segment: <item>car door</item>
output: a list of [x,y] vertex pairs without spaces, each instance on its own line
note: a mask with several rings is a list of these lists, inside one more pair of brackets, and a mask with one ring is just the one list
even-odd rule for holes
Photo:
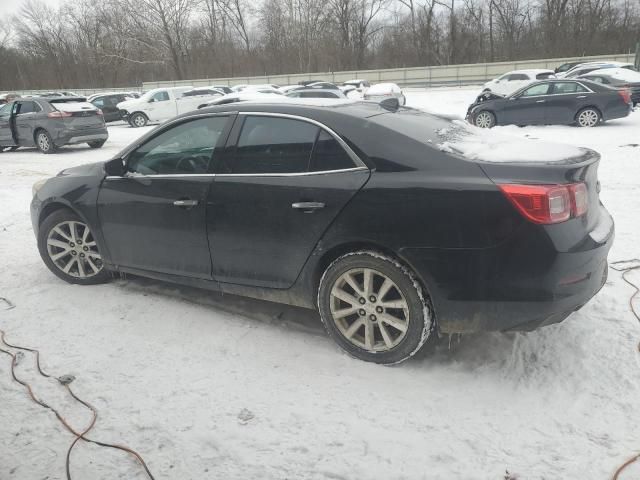
[[21,146],[31,146],[35,145],[34,136],[34,127],[38,114],[43,110],[35,101],[18,101],[15,119],[15,131],[17,139],[17,144]]
[[228,131],[229,113],[186,119],[167,125],[144,143],[125,155],[126,173],[121,176],[108,176],[101,186],[98,198],[98,212],[107,249],[112,262],[116,265],[150,271],[207,279],[211,278],[211,263],[206,228],[206,198],[213,179],[210,169],[211,159],[217,155],[217,147],[224,144]]
[[591,104],[591,98],[595,93],[588,89],[584,85],[576,81],[564,81],[553,83],[549,98],[547,103],[545,123],[552,124],[565,124],[574,122],[577,112],[584,107]]
[[124,96],[116,95],[110,95],[103,97],[102,96],[103,104],[101,108],[104,116],[105,122],[110,122],[120,120],[121,116],[118,107],[117,109],[117,104],[125,100]]
[[161,121],[176,116],[176,103],[171,99],[168,91],[159,91],[154,94],[149,101],[148,107],[146,108],[146,112],[150,120],[155,121]]
[[545,111],[550,85],[548,82],[542,82],[525,89],[509,98],[505,103],[499,122],[503,124],[530,125],[544,123],[545,119]]
[[222,164],[218,165],[215,183],[209,194],[207,220],[213,267],[214,278],[221,282],[277,288],[288,288],[294,283],[306,261],[325,231],[344,206],[369,178],[370,172],[340,138],[315,122],[302,118],[284,115],[241,113],[236,120]]
[[15,145],[15,143],[11,127],[11,114],[13,107],[13,103],[8,103],[0,107],[0,146],[11,146]]

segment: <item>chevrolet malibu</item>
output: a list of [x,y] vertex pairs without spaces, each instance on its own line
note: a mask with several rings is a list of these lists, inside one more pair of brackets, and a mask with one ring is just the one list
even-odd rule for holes
[[206,108],[177,117],[145,135],[109,161],[71,168],[35,185],[31,213],[40,255],[50,271],[67,282],[88,285],[108,281],[112,274],[125,273],[316,309],[328,333],[342,349],[358,359],[389,365],[408,359],[437,333],[528,330],[561,321],[596,295],[606,279],[608,252],[613,240],[613,221],[599,200],[598,154],[578,148],[562,157],[542,162],[474,157],[456,146],[456,138],[471,146],[479,134],[495,134],[407,108],[360,102],[313,105],[245,102]]

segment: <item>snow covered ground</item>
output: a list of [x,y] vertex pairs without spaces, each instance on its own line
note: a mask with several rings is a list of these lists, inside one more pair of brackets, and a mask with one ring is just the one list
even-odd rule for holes
[[[0,155],[0,294],[17,306],[7,311],[0,302],[0,329],[6,330],[9,341],[41,349],[44,369],[56,374],[75,374],[74,391],[97,407],[100,415],[92,438],[128,445],[141,452],[157,479],[385,479],[503,479],[506,469],[520,479],[609,479],[619,463],[640,450],[640,354],[636,351],[640,330],[626,303],[632,291],[613,269],[600,295],[564,322],[532,333],[470,335],[397,367],[382,367],[353,360],[344,354],[325,336],[314,312],[134,278],[92,287],[70,286],[48,272],[38,255],[28,213],[32,183],[67,167],[107,158],[146,130],[110,125],[110,140],[101,151],[76,146],[49,157],[28,149]],[[640,257],[640,146],[640,111],[592,130],[572,127],[498,127],[499,132],[593,148],[601,153],[602,199],[617,221],[617,237],[609,260]],[[64,455],[72,439],[51,413],[31,403],[24,390],[10,379],[8,357],[0,356],[0,480],[64,479]],[[138,465],[122,453],[80,444],[71,459],[73,479],[145,479]],[[407,92],[408,104],[461,116],[477,91],[466,87]],[[56,384],[36,377],[31,357],[18,366],[18,374],[35,383],[37,395],[59,409],[79,428],[88,420],[88,414],[68,399]],[[638,479],[640,466],[634,465],[620,480]]]

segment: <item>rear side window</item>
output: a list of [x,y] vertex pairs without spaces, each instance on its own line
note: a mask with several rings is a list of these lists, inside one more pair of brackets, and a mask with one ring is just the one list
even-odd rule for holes
[[540,73],[536,75],[536,79],[540,80],[544,80],[549,78],[554,75],[552,74],[554,73],[547,72],[545,73]]
[[22,114],[33,113],[41,111],[41,108],[34,102],[20,102],[19,107],[17,114]]
[[564,82],[560,83],[554,83],[554,92],[552,93],[559,94],[567,94],[587,92],[588,90],[581,85],[575,82]]
[[318,136],[313,152],[310,170],[314,172],[346,169],[356,167],[351,158],[335,138],[326,131],[321,129]]
[[511,74],[509,77],[509,81],[516,81],[525,80],[529,80],[529,77],[525,74]]
[[310,158],[319,127],[309,123],[297,120],[283,118],[262,116],[247,116],[244,122],[237,146],[232,166],[232,173],[247,174],[266,174],[299,173],[308,171]]

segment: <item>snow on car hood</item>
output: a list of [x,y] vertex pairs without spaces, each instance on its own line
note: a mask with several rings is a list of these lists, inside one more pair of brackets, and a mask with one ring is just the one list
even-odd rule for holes
[[458,154],[468,159],[487,162],[532,163],[552,163],[570,160],[577,160],[583,157],[589,150],[570,145],[542,141],[530,138],[522,138],[503,134],[493,131],[476,127],[459,120],[454,120],[449,127],[440,129],[436,132],[442,140],[437,146],[442,151]]

